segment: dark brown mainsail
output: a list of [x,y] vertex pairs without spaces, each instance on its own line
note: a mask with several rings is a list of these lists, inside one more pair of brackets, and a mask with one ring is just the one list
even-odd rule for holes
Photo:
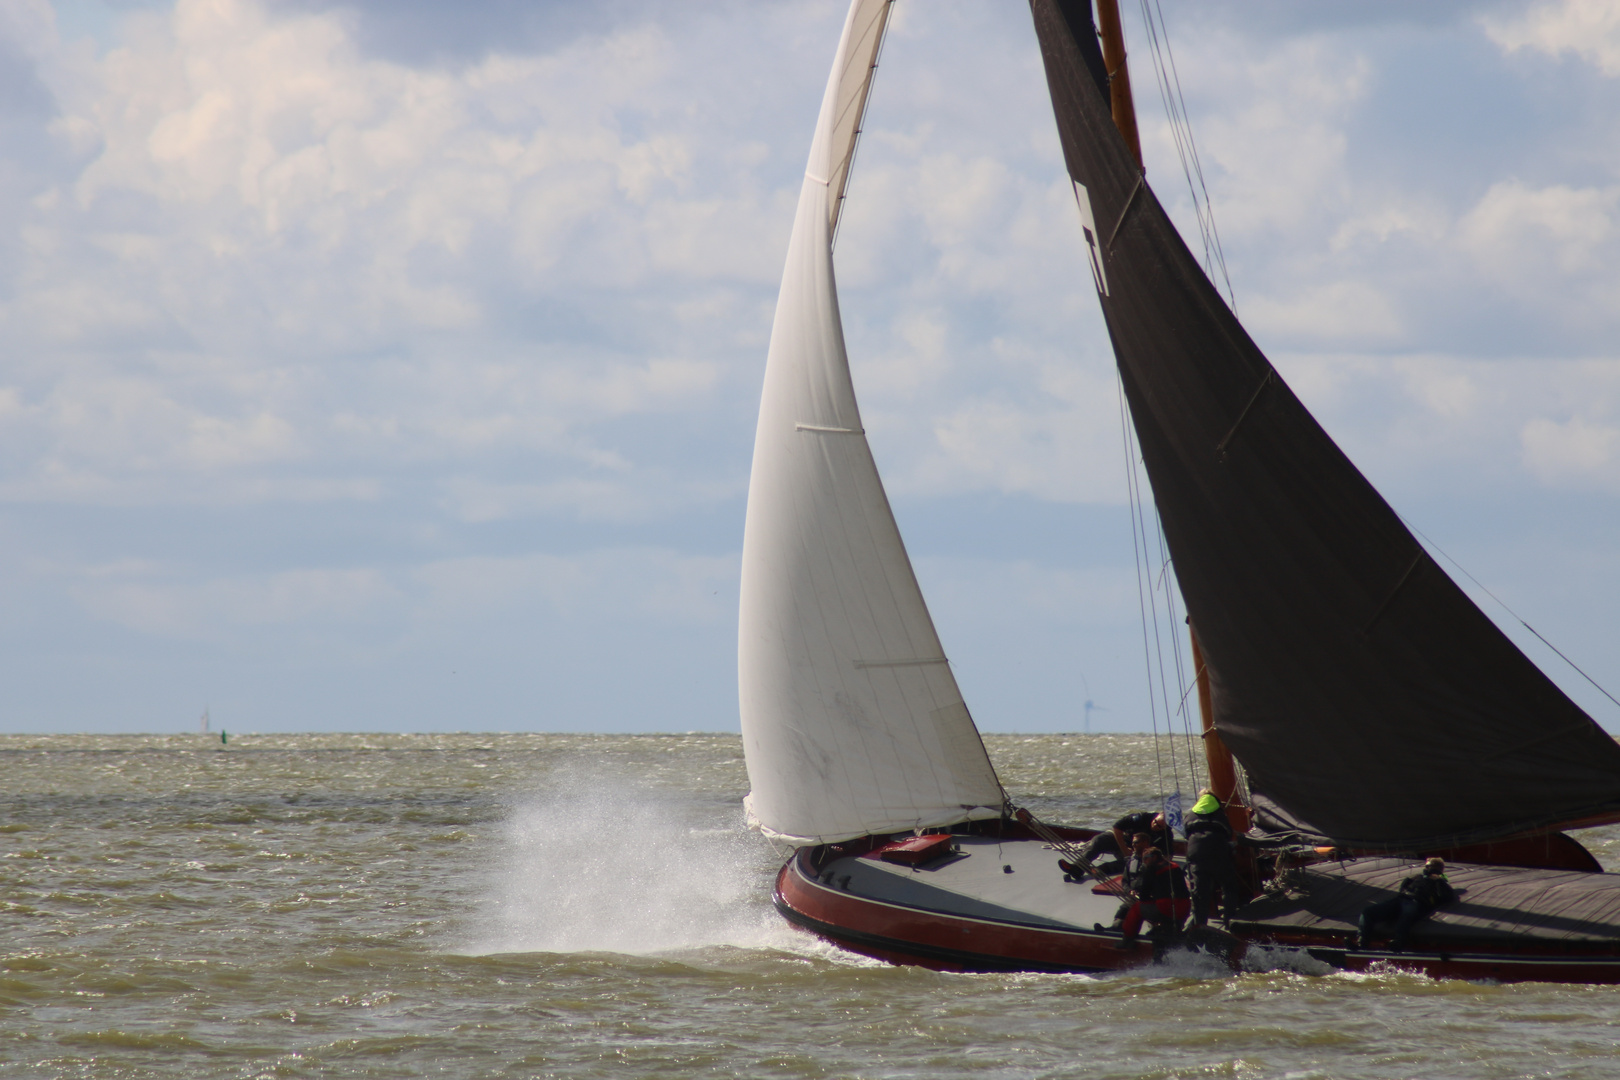
[[1215,726],[1246,770],[1262,828],[1358,846],[1393,849],[1464,844],[1578,823],[1620,819],[1620,747],[1525,656],[1430,558],[1388,505],[1307,411],[1244,330],[1186,247],[1128,152],[1110,117],[1107,83],[1088,0],[1030,0],[1067,167],[1076,186],[1094,278],[1141,451],[1188,612],[1198,631],[1211,682]]

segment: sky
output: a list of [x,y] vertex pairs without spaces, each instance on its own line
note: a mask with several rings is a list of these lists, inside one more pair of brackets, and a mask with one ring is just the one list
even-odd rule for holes
[[[845,12],[838,0],[536,2],[393,0],[0,0],[0,732],[191,731],[206,708],[217,730],[735,731],[737,580],[753,425],[779,275],[816,112]],[[1488,591],[1620,696],[1620,0],[1372,1],[1160,0],[1241,318],[1284,377],[1407,521],[1473,577],[1462,584],[1596,720],[1620,733],[1620,709],[1522,628]],[[1151,718],[1116,386],[1026,6],[985,0],[899,0],[868,112],[836,251],[846,336],[869,437],[958,681],[982,729],[1006,732],[1148,729]],[[1150,183],[1201,251],[1136,2],[1123,4]]]

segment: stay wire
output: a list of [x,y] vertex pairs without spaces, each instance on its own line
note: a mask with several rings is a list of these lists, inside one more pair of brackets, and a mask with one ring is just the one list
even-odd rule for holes
[[1212,274],[1218,269],[1232,308],[1236,310],[1235,295],[1221,245],[1212,205],[1193,135],[1162,9],[1159,0],[1140,0],[1140,8],[1155,69],[1156,81],[1171,129],[1172,135],[1193,202],[1205,251],[1205,267]]
[[[1218,270],[1231,306],[1236,311],[1235,296],[1220,239],[1209,192],[1196,145],[1160,0],[1140,0],[1139,5],[1155,71],[1155,76],[1183,173],[1189,189],[1205,252],[1204,266],[1212,275]],[[1182,639],[1174,633],[1176,607],[1173,592],[1165,583],[1165,571],[1172,566],[1161,519],[1155,514],[1161,561],[1160,585],[1164,590],[1166,611],[1172,634],[1172,653],[1181,705],[1176,711],[1182,716],[1188,771],[1196,780],[1198,756],[1193,747],[1192,720],[1185,703],[1190,692],[1182,659]],[[1166,694],[1167,725],[1173,723]],[[1161,669],[1160,688],[1167,690],[1167,682]]]
[[[1155,593],[1163,589],[1164,583],[1162,572],[1158,588],[1154,588],[1150,579],[1150,592],[1149,597],[1153,623],[1152,634],[1159,681],[1159,690],[1166,712],[1166,738],[1169,743],[1172,777],[1176,785],[1176,790],[1180,790],[1179,768],[1177,760],[1173,726],[1173,718],[1168,699],[1169,692],[1164,663],[1163,632],[1159,625],[1159,605]],[[1136,510],[1142,532],[1144,550],[1148,549],[1147,527],[1142,510],[1143,501],[1139,497]],[[1168,562],[1161,545],[1159,554],[1161,568]],[[1135,472],[1135,459],[1131,464]],[[1138,491],[1140,491],[1140,482],[1138,478]]]
[[1151,651],[1148,640],[1148,620],[1143,584],[1145,538],[1138,535],[1136,510],[1139,500],[1138,481],[1130,421],[1123,391],[1123,380],[1116,370],[1116,386],[1120,411],[1122,444],[1126,473],[1128,497],[1139,600],[1139,615],[1143,631],[1144,667],[1148,683],[1148,698],[1155,753],[1155,761],[1161,802],[1163,795],[1163,765],[1159,744],[1152,672]]
[[1156,0],[1149,7],[1149,0],[1141,0],[1140,6],[1154,61],[1156,80],[1171,128],[1173,138],[1194,205],[1205,250],[1205,266],[1212,274],[1218,265],[1229,295],[1235,304],[1213,215],[1213,211],[1193,137],[1161,7]]
[[1485,593],[1521,625],[1556,654],[1614,704],[1620,707],[1620,701],[1518,614],[1466,569],[1423,532],[1402,518],[1403,524],[1423,540],[1425,544],[1437,551],[1460,572]]
[[1163,560],[1161,579],[1165,581],[1166,610],[1179,696],[1177,712],[1181,716],[1189,776],[1196,788],[1200,772],[1199,767],[1201,754],[1196,751],[1191,716],[1186,707],[1188,696],[1196,683],[1196,676],[1189,682],[1186,673],[1190,660],[1184,665],[1182,649],[1185,643],[1183,637],[1177,630],[1178,625],[1186,625],[1186,620],[1177,620],[1176,597],[1179,591],[1179,582],[1174,576],[1174,565],[1161,515],[1155,510],[1156,531]]

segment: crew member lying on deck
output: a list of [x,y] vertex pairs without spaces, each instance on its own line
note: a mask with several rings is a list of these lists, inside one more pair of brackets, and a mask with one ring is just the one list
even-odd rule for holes
[[1366,907],[1361,914],[1355,948],[1366,949],[1372,929],[1380,923],[1393,921],[1394,927],[1390,950],[1398,952],[1404,949],[1411,927],[1438,908],[1452,902],[1457,897],[1444,872],[1444,861],[1437,856],[1427,859],[1423,872],[1402,880],[1397,896]]
[[[1082,846],[1077,864],[1059,860],[1059,868],[1078,879],[1085,876],[1091,863],[1101,855],[1111,855],[1116,860],[1126,860],[1130,853],[1130,841],[1136,834],[1145,832],[1150,835],[1152,843],[1167,855],[1171,854],[1172,837],[1163,814],[1137,810],[1124,816],[1114,823],[1111,829],[1099,833]],[[1120,866],[1106,863],[1098,867],[1098,872],[1106,876],[1119,872]]]

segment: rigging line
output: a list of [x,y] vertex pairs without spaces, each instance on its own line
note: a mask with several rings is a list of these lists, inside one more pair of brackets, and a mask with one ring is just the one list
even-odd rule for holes
[[1163,796],[1163,770],[1157,735],[1157,720],[1152,681],[1152,668],[1147,637],[1148,622],[1143,595],[1142,580],[1144,561],[1136,525],[1136,508],[1138,499],[1137,480],[1132,442],[1132,432],[1123,390],[1123,378],[1116,368],[1116,384],[1121,420],[1122,447],[1126,472],[1128,499],[1131,512],[1131,526],[1135,567],[1139,597],[1139,615],[1143,629],[1144,667],[1147,676],[1151,726],[1154,738],[1155,760],[1160,797]]
[[1472,582],[1488,595],[1527,630],[1555,653],[1613,703],[1620,707],[1620,701],[1532,626],[1437,544],[1409,522],[1402,518],[1404,524],[1443,556]]
[[[1162,521],[1155,504],[1154,518],[1156,539],[1162,561],[1161,572],[1161,585],[1166,611],[1166,626],[1170,639],[1172,664],[1176,677],[1176,687],[1181,693],[1181,701],[1184,707],[1186,680],[1180,645],[1180,637],[1177,633],[1176,600],[1179,584],[1171,573],[1173,563]],[[1181,708],[1183,732],[1183,749],[1190,781],[1196,785],[1198,774],[1196,756],[1193,751],[1191,727],[1185,709]]]
[[1192,138],[1192,121],[1187,119],[1187,102],[1181,91],[1181,73],[1176,66],[1176,52],[1170,44],[1170,29],[1165,23],[1165,9],[1159,0],[1153,0],[1153,8],[1158,11],[1158,22],[1165,38],[1165,54],[1170,60],[1170,73],[1176,85],[1176,98],[1181,106],[1181,122],[1187,134],[1187,147],[1191,148],[1192,168],[1199,179],[1199,188],[1204,194],[1204,206],[1210,225],[1210,234],[1215,242],[1215,259],[1220,265],[1221,280],[1226,283],[1226,296],[1233,306],[1233,312],[1238,308],[1238,300],[1231,287],[1231,277],[1226,272],[1226,254],[1220,243],[1220,230],[1215,223],[1215,203],[1210,197],[1209,187],[1204,182],[1204,163],[1199,158],[1199,148]]
[[1205,267],[1210,270],[1211,240],[1189,164],[1188,149],[1183,136],[1182,117],[1178,114],[1177,103],[1168,90],[1164,59],[1160,46],[1159,34],[1147,2],[1143,0],[1140,6],[1155,68],[1156,83],[1169,120],[1173,141],[1193,200],[1205,251]]
[[1026,808],[1015,808],[1014,818],[1028,827],[1052,848],[1067,856],[1069,861],[1081,869],[1102,887],[1110,895],[1123,896],[1124,892],[1120,884],[1105,876],[1093,865],[1084,860],[1080,849],[1075,846],[1038,819]]
[[[1182,721],[1189,774],[1196,785],[1199,774],[1200,754],[1196,752],[1191,719],[1185,708],[1187,697],[1196,682],[1196,676],[1190,683],[1186,675],[1188,665],[1183,662],[1183,637],[1176,628],[1187,624],[1186,620],[1177,620],[1176,597],[1179,592],[1179,580],[1172,576],[1171,583],[1175,587],[1165,589],[1168,624],[1172,645],[1172,654],[1178,689],[1181,693],[1178,709]],[[1168,539],[1164,531],[1162,516],[1155,513],[1160,550],[1164,555],[1166,569],[1173,571],[1173,560],[1169,553]]]
[[[1153,507],[1154,535],[1158,547],[1159,571],[1154,592],[1163,594],[1166,611],[1167,626],[1171,628],[1172,660],[1177,677],[1177,687],[1181,692],[1180,704],[1184,704],[1186,695],[1180,652],[1173,628],[1175,624],[1175,594],[1179,586],[1171,577],[1173,563],[1156,502]],[[1173,730],[1170,726],[1176,713],[1183,710],[1171,711],[1167,701],[1168,681],[1162,675],[1162,648],[1163,632],[1155,635],[1161,656],[1161,691],[1166,695],[1167,725],[1167,737],[1172,738],[1172,761],[1174,756]],[[1188,746],[1188,766],[1190,775],[1196,778],[1194,759]],[[1180,774],[1174,774],[1178,782]],[[1183,727],[1188,728],[1184,718]],[[1155,599],[1155,618],[1157,610]]]
[[1235,295],[1227,269],[1213,208],[1213,203],[1208,191],[1193,136],[1192,127],[1187,116],[1185,102],[1160,0],[1153,0],[1162,34],[1166,54],[1169,62],[1168,67],[1173,82],[1194,171],[1197,177],[1199,188],[1203,193],[1205,211],[1213,244],[1215,259],[1219,266],[1234,312],[1236,308]]
[[[1158,624],[1158,598],[1150,594],[1150,601],[1153,620],[1153,640],[1159,675],[1159,689],[1166,711],[1167,725],[1165,738],[1169,741],[1172,776],[1179,790],[1179,768],[1177,764],[1172,717],[1168,701],[1168,681],[1166,677],[1163,653],[1163,633]],[[1146,523],[1143,519],[1141,526],[1144,539],[1144,550],[1148,547]],[[1141,516],[1140,501],[1137,513]],[[1162,546],[1159,554],[1164,558]],[[1156,518],[1157,513],[1155,504],[1154,514]]]
[[[1139,580],[1143,574],[1147,574],[1146,613],[1143,617],[1145,642],[1151,636],[1151,651],[1145,643],[1145,661],[1147,668],[1150,702],[1156,690],[1166,711],[1166,728],[1161,738],[1154,723],[1154,743],[1159,782],[1159,798],[1162,805],[1168,790],[1163,777],[1164,758],[1167,750],[1172,781],[1176,791],[1180,791],[1180,764],[1177,758],[1174,736],[1174,722],[1168,702],[1168,681],[1165,675],[1163,652],[1163,633],[1158,620],[1158,591],[1152,583],[1150,560],[1151,548],[1145,515],[1150,510],[1157,520],[1157,506],[1143,495],[1143,474],[1140,466],[1140,444],[1133,443],[1130,465],[1134,484],[1133,515],[1133,533],[1140,536],[1142,559],[1138,570]],[[1157,667],[1157,687],[1153,684]]]
[[[1163,679],[1162,652],[1157,624],[1157,602],[1151,582],[1151,573],[1148,563],[1149,547],[1145,524],[1142,520],[1141,510],[1143,503],[1141,471],[1138,467],[1140,448],[1133,440],[1130,462],[1134,498],[1131,503],[1133,536],[1139,535],[1141,542],[1138,569],[1139,592],[1146,576],[1145,607],[1142,613],[1144,641],[1144,656],[1148,685],[1150,708],[1154,708],[1153,697],[1155,692],[1153,654],[1160,655],[1158,693],[1163,697]],[[1163,775],[1163,745],[1157,729],[1155,708],[1153,731],[1159,798],[1162,803],[1166,790]],[[1173,779],[1176,773],[1173,741],[1170,747],[1170,762]],[[1165,737],[1172,735],[1171,719],[1167,714]],[[1151,620],[1151,650],[1149,645]]]
[[1178,712],[1185,713],[1185,707],[1188,699],[1193,691],[1196,687],[1196,671],[1195,674],[1195,681],[1190,685],[1187,688],[1180,699],[1178,706]]
[[[1143,624],[1145,665],[1147,669],[1150,706],[1154,711],[1153,733],[1161,803],[1166,793],[1163,772],[1165,746],[1158,734],[1153,696],[1156,690],[1166,710],[1166,728],[1163,739],[1168,743],[1172,780],[1180,791],[1180,768],[1174,738],[1174,718],[1168,702],[1168,679],[1165,673],[1163,642],[1164,633],[1158,622],[1158,592],[1165,587],[1164,573],[1169,561],[1156,506],[1142,496],[1142,473],[1137,466],[1139,451],[1131,440],[1134,431],[1121,415],[1126,441],[1128,480],[1131,490],[1133,546],[1140,537],[1137,559],[1139,602]],[[1157,587],[1153,583],[1151,566],[1152,548],[1145,518],[1149,507],[1153,514],[1159,541],[1160,579]],[[1173,600],[1166,589],[1166,603],[1173,626]],[[1146,604],[1141,603],[1144,573],[1147,577]],[[1153,684],[1157,666],[1157,687]]]
[[1235,297],[1217,228],[1213,208],[1186,109],[1185,101],[1161,4],[1155,0],[1140,0],[1140,7],[1154,63],[1156,80],[1171,129],[1172,135],[1189,189],[1205,250],[1205,268],[1213,275],[1218,267],[1232,310],[1236,310]]
[[[1225,278],[1225,266],[1214,224],[1213,212],[1192,135],[1161,7],[1155,2],[1151,8],[1146,0],[1142,0],[1140,5],[1152,49],[1157,84],[1170,122],[1173,138],[1193,202],[1205,251],[1205,268],[1212,276],[1218,263]],[[1200,189],[1205,197],[1200,200]]]

